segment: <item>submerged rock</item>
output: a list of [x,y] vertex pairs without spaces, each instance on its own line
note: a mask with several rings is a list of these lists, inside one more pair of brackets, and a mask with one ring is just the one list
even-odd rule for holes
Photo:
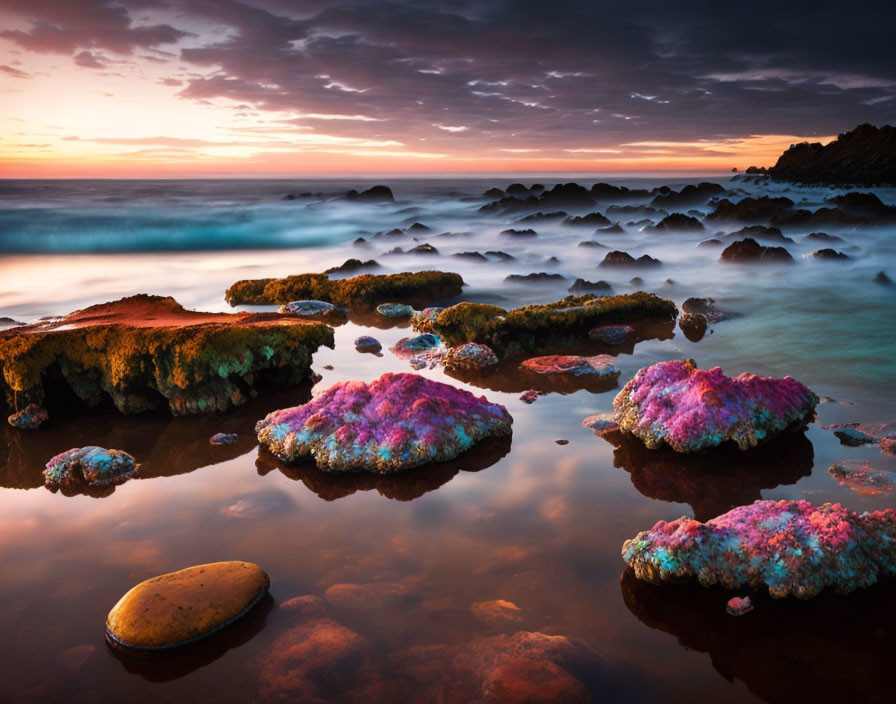
[[465,343],[465,344],[451,348],[442,360],[446,369],[462,371],[479,371],[498,364],[498,359],[494,352],[488,346],[476,343]]
[[376,306],[376,312],[388,318],[403,318],[412,317],[416,312],[413,307],[405,304],[393,303],[386,303]]
[[354,342],[355,348],[360,352],[376,353],[381,351],[382,347],[381,343],[375,338],[368,336],[361,336],[356,338]]
[[394,354],[402,358],[409,358],[419,353],[437,348],[441,343],[440,339],[436,336],[430,333],[424,333],[413,337],[409,337],[402,338],[390,349]]
[[832,464],[828,472],[841,484],[860,494],[868,496],[874,496],[890,492],[896,489],[896,475],[891,473],[877,470],[870,466],[867,461],[857,460],[849,460]]
[[25,430],[35,430],[48,420],[48,413],[44,408],[32,403],[13,414],[9,415],[8,420],[9,425],[15,428]]
[[698,452],[733,440],[741,450],[746,450],[782,432],[802,428],[813,416],[818,397],[803,385],[790,377],[778,379],[745,373],[733,378],[725,376],[719,367],[700,371],[693,360],[662,362],[639,370],[614,399],[614,407],[621,430],[635,435],[651,448],[657,448],[665,443],[678,452]]
[[614,417],[614,413],[599,413],[585,418],[582,422],[582,426],[591,429],[597,436],[602,437],[609,433],[618,432],[619,426]]
[[256,425],[259,442],[285,462],[292,462],[311,456],[322,470],[394,472],[428,463],[453,459],[486,437],[511,435],[512,418],[504,407],[460,389],[413,374],[394,374],[388,373],[370,383],[351,381],[338,383],[307,404],[271,413]]
[[633,327],[629,325],[609,325],[597,327],[588,332],[588,337],[609,345],[619,345],[624,343],[635,332]]
[[793,263],[793,257],[784,247],[771,247],[763,246],[750,237],[746,239],[734,242],[723,250],[720,257],[720,261],[728,263]]
[[81,448],[75,448],[55,456],[47,463],[44,472],[45,486],[51,490],[76,491],[87,486],[97,487],[121,484],[135,475],[138,467],[133,456],[125,452],[113,449],[109,450],[95,446],[88,446]]
[[238,434],[234,433],[217,433],[211,437],[209,441],[211,445],[228,445],[234,443],[238,438]]
[[812,598],[827,586],[843,594],[871,585],[881,577],[896,574],[896,509],[858,514],[837,504],[813,505],[807,501],[757,501],[751,505],[739,507],[704,523],[685,517],[669,522],[662,521],[623,544],[622,555],[639,579],[656,583],[696,577],[703,586],[720,585],[729,589],[747,586],[756,590],[766,586],[772,597]]
[[505,277],[504,281],[511,283],[516,282],[533,283],[559,281],[565,280],[565,277],[560,274],[543,272],[533,273],[525,275],[513,274]]
[[687,339],[692,342],[698,342],[703,338],[706,332],[708,323],[707,319],[703,314],[683,312],[680,317],[678,323],[680,328]]
[[142,295],[87,308],[60,319],[0,332],[0,364],[3,368],[0,388],[13,410],[32,404],[43,405],[45,393],[43,381],[49,373],[59,373],[73,394],[90,406],[109,398],[122,413],[141,413],[166,403],[174,415],[222,411],[245,402],[259,381],[268,380],[294,385],[309,376],[311,355],[322,345],[333,346],[333,329],[325,325],[271,313],[252,314],[246,313],[228,314],[187,311],[172,298]]
[[732,318],[730,314],[716,307],[714,298],[697,298],[693,297],[685,300],[682,304],[682,311],[686,313],[704,316],[709,323],[717,323]]
[[255,564],[235,561],[205,564],[158,576],[140,583],[127,592],[111,610],[106,621],[106,634],[110,642],[117,646],[142,650],[158,650],[178,647],[204,638],[223,628],[243,616],[265,596],[270,584],[267,574]]
[[226,291],[225,298],[230,305],[241,305],[283,304],[300,299],[317,299],[344,306],[374,305],[386,301],[395,300],[408,302],[418,300],[434,300],[454,297],[462,292],[463,281],[460,275],[438,271],[424,271],[382,275],[367,274],[340,280],[332,280],[325,274],[300,274],[279,279],[273,278],[237,281]]
[[585,376],[607,379],[617,379],[621,373],[619,369],[612,365],[614,358],[608,355],[598,355],[590,357],[571,355],[552,355],[527,359],[520,364],[522,369],[541,375],[558,375]]
[[299,317],[312,318],[318,318],[324,320],[346,320],[348,317],[348,311],[344,308],[337,307],[330,303],[314,300],[300,300],[288,303],[279,307],[279,312],[292,314]]

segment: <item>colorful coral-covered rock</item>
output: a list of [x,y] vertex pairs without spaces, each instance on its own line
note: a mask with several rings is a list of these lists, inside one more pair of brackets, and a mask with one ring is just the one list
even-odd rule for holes
[[399,471],[427,463],[453,459],[486,437],[510,435],[512,418],[504,407],[460,389],[413,374],[394,374],[388,373],[372,382],[348,381],[338,383],[307,404],[273,412],[256,425],[259,442],[281,459],[290,462],[311,456],[323,470],[368,471],[382,473]]
[[45,485],[50,489],[72,487],[86,483],[93,486],[104,486],[122,483],[136,474],[137,466],[133,457],[125,452],[113,449],[109,450],[93,445],[81,448],[75,448],[55,456],[48,462],[44,471]]
[[732,440],[744,451],[783,431],[802,428],[812,417],[819,398],[802,384],[789,377],[778,379],[745,373],[733,378],[725,376],[719,367],[700,371],[693,360],[662,362],[639,370],[614,399],[616,417],[622,431],[634,434],[650,448],[656,448],[665,443],[678,452],[698,452]]
[[420,353],[437,348],[441,343],[438,337],[430,333],[425,333],[411,338],[402,338],[390,349],[394,354],[402,358],[409,358]]
[[12,414],[8,418],[8,422],[12,427],[24,430],[34,430],[48,420],[48,414],[45,409],[35,404],[28,404],[24,409]]
[[488,346],[476,343],[465,343],[465,344],[451,348],[444,357],[444,365],[448,370],[471,371],[478,371],[498,364],[498,359],[494,352]]
[[773,597],[795,596],[809,599],[828,586],[845,593],[874,584],[881,576],[896,575],[896,509],[858,514],[838,504],[815,506],[807,501],[757,501],[751,505],[741,506],[705,523],[684,517],[671,522],[662,521],[623,544],[622,556],[640,579],[656,583],[696,577],[704,587],[719,584],[729,589],[746,586],[755,589],[765,586]]
[[521,369],[538,374],[549,375],[594,376],[604,378],[618,378],[621,373],[619,369],[612,365],[613,358],[608,355],[598,355],[590,357],[586,357],[571,355],[551,355],[529,359],[521,362]]

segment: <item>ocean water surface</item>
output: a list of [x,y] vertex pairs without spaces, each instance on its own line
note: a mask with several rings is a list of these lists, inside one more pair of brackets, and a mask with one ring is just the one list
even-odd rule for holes
[[[822,404],[807,432],[774,444],[745,461],[658,457],[634,445],[615,448],[580,425],[585,416],[611,410],[615,391],[550,394],[527,406],[511,380],[478,388],[432,368],[419,373],[475,391],[507,407],[514,419],[512,443],[475,452],[457,462],[393,477],[333,476],[309,467],[286,467],[257,449],[252,428],[268,411],[300,403],[335,382],[412,369],[387,349],[410,332],[408,324],[338,325],[335,346],[314,355],[318,385],[270,391],[228,415],[174,419],[162,413],[127,417],[95,409],[55,414],[46,427],[28,434],[3,425],[0,455],[0,633],[6,646],[0,662],[0,699],[12,702],[253,701],[259,688],[260,658],[279,632],[277,605],[297,595],[331,596],[335,585],[361,585],[359,602],[331,599],[334,618],[371,641],[378,678],[400,681],[402,654],[425,645],[465,649],[475,639],[522,630],[580,638],[599,652],[601,663],[582,677],[596,701],[713,701],[890,700],[893,680],[886,646],[896,624],[893,583],[844,597],[826,593],[809,603],[756,597],[756,611],[738,620],[724,613],[728,592],[691,585],[652,587],[633,580],[620,556],[621,543],[660,520],[689,515],[704,520],[759,498],[839,501],[858,511],[896,507],[894,493],[868,496],[841,486],[827,471],[836,460],[867,460],[882,471],[896,471],[896,459],[873,446],[845,447],[823,425],[838,422],[892,422],[896,405],[896,291],[872,281],[881,269],[896,278],[896,228],[824,228],[852,258],[831,264],[804,256],[824,246],[802,240],[809,230],[785,230],[795,265],[754,267],[721,264],[718,248],[696,246],[703,239],[739,226],[711,226],[699,233],[651,233],[634,224],[642,215],[609,215],[624,225],[624,235],[550,222],[513,224],[526,214],[481,213],[483,191],[511,179],[390,179],[394,204],[350,203],[339,196],[371,181],[0,181],[0,316],[27,323],[136,293],[170,295],[190,309],[228,312],[223,291],[236,280],[322,271],[351,257],[377,260],[386,272],[434,269],[461,273],[467,285],[461,298],[509,307],[560,299],[576,278],[608,280],[617,294],[646,289],[681,304],[689,296],[713,297],[720,308],[736,314],[693,343],[676,330],[619,351],[620,387],[640,368],[662,360],[693,357],[701,367],[796,378],[832,402]],[[114,653],[103,642],[104,617],[122,594],[139,581],[189,565],[234,559],[256,562],[271,575],[271,599],[238,626],[187,652],[143,660]],[[52,454],[90,444],[127,450],[142,464],[141,475],[102,496],[65,496],[44,490],[40,471]],[[715,179],[738,194],[785,194],[806,209],[820,208],[831,189]],[[610,248],[657,257],[663,266],[632,271],[597,268]],[[375,237],[419,221],[430,230],[415,237],[439,250],[433,255],[386,253],[417,244],[412,236]],[[315,685],[328,701],[351,701],[354,673]],[[519,607],[510,620],[484,621],[472,605],[502,599]],[[356,353],[351,341],[365,333],[383,342],[383,356]],[[629,187],[681,186],[696,179],[612,179]],[[504,250],[513,261],[478,263],[451,254]],[[560,273],[565,279],[537,284],[504,282],[506,275]],[[240,433],[234,446],[210,447],[208,437],[219,431]],[[534,227],[537,238],[514,238],[499,233],[510,227]],[[434,668],[432,693],[451,691]],[[896,205],[896,191],[876,189],[883,202]],[[608,248],[577,246],[594,239]],[[603,179],[576,177],[585,186]]]

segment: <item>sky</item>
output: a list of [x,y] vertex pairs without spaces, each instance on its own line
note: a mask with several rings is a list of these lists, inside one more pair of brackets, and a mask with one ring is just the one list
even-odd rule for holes
[[713,173],[771,164],[792,142],[829,140],[863,122],[896,124],[896,54],[892,53],[896,6],[891,1],[739,2],[707,1],[499,0],[0,0],[0,177],[156,177],[525,172],[666,172]]

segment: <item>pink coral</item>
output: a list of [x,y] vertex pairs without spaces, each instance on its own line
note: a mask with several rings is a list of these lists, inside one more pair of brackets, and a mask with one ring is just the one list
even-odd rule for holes
[[389,473],[428,463],[453,459],[486,437],[510,435],[512,419],[504,407],[460,389],[413,374],[394,374],[388,373],[372,382],[346,381],[338,383],[307,404],[273,412],[256,425],[259,442],[284,461],[292,462],[311,455],[321,469]]
[[843,593],[874,584],[879,576],[896,575],[896,509],[858,514],[838,504],[815,506],[807,501],[757,501],[751,505],[741,506],[705,523],[684,517],[671,522],[659,521],[655,526],[623,544],[622,555],[639,579],[654,582],[672,581],[695,576],[703,586],[718,584],[730,589],[746,586],[756,589],[766,585],[772,597],[793,596],[810,599],[828,585]]
[[697,452],[732,440],[744,451],[781,432],[802,427],[812,418],[818,397],[802,384],[789,377],[778,379],[745,373],[733,378],[725,376],[719,367],[700,371],[693,360],[662,362],[639,370],[614,399],[615,415],[622,431],[634,434],[650,448],[656,448],[665,443],[678,452]]

